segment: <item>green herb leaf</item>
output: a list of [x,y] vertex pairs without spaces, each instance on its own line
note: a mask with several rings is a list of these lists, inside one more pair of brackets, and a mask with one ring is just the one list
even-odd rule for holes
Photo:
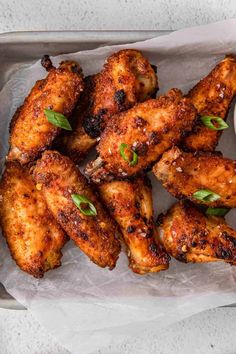
[[211,191],[206,189],[202,189],[194,193],[193,196],[196,199],[206,202],[213,202],[219,199],[220,199],[220,195],[217,194]]
[[[138,161],[138,157],[137,153],[130,149],[128,145],[124,143],[122,143],[119,148],[120,154],[124,160],[128,162],[130,166],[134,166],[137,165]],[[131,153],[132,151],[133,157],[132,155],[132,160],[129,159],[125,154],[125,149],[128,149]]]
[[66,130],[72,131],[72,128],[67,118],[62,114],[49,109],[44,109],[44,112],[49,122],[53,124],[54,125]]
[[[215,130],[223,130],[229,127],[228,125],[222,118],[214,116],[203,116],[200,118],[203,124],[210,129]],[[214,123],[214,122],[218,124],[216,126]]]
[[230,209],[224,208],[211,208],[209,207],[206,211],[206,215],[219,216],[224,216],[228,213]]
[[85,196],[84,195],[72,194],[71,196],[74,203],[83,214],[89,216],[97,215],[97,211],[93,203]]

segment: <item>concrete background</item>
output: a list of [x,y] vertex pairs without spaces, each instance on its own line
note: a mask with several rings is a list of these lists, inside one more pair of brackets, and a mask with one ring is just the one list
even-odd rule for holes
[[[107,29],[130,30],[175,29],[214,22],[220,20],[236,17],[236,0],[200,0],[196,1],[186,0],[90,0],[49,0],[0,0],[0,32],[24,30],[46,30]],[[164,330],[158,331],[155,337],[151,336],[142,341],[138,339],[132,343],[128,342],[114,348],[109,348],[105,351],[97,352],[101,354],[128,354],[132,353],[139,354],[206,354],[210,353],[219,354],[236,354],[236,338],[235,334],[236,322],[236,308],[221,308],[202,313],[180,322]],[[31,315],[28,311],[12,311],[0,309],[0,354],[67,354],[68,352],[59,346]]]

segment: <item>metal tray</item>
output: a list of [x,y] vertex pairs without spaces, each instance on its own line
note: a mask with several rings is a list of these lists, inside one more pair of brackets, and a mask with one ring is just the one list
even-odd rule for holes
[[[52,31],[48,32],[44,31],[39,31],[35,32],[15,32],[0,34],[0,89],[5,85],[10,76],[17,68],[21,64],[31,63],[41,58],[44,54],[57,55],[64,53],[69,53],[84,50],[93,49],[100,46],[123,43],[129,43],[143,40],[166,34],[167,34],[171,31]],[[26,309],[9,295],[0,282],[0,308],[17,309]]]

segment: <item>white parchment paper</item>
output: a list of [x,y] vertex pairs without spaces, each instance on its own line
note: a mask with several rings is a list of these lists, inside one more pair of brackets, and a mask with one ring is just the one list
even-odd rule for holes
[[[141,276],[133,274],[128,268],[126,255],[121,253],[116,269],[112,271],[101,269],[92,263],[70,241],[63,250],[62,267],[47,273],[44,279],[37,280],[20,271],[10,257],[4,238],[0,238],[0,280],[11,294],[31,311],[58,340],[61,344],[74,353],[87,354],[110,345],[115,345],[124,340],[150,332],[154,333],[160,328],[198,312],[217,306],[236,302],[236,268],[223,263],[191,265],[172,260],[169,270],[156,274]],[[158,95],[173,87],[178,87],[185,93],[204,76],[228,53],[236,53],[236,19],[215,24],[177,31],[169,35],[133,44],[101,48],[94,50],[65,55],[53,58],[54,64],[58,64],[62,59],[74,59],[79,61],[86,75],[99,72],[106,57],[121,48],[133,48],[140,49],[158,69],[160,89]],[[0,118],[1,162],[3,163],[7,149],[8,125],[13,114],[37,79],[44,77],[45,73],[38,62],[30,67],[24,67],[14,72],[0,94]],[[151,175],[153,183],[155,214],[165,211],[175,201]],[[219,148],[227,157],[236,158],[236,141],[233,128],[232,108],[229,117],[230,128],[224,132]],[[236,228],[236,211],[232,210],[227,217],[230,224]]]

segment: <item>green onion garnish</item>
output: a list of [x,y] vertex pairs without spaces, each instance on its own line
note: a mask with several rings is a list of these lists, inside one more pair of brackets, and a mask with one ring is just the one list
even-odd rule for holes
[[74,203],[83,214],[89,216],[97,215],[97,211],[95,207],[91,201],[86,197],[82,195],[74,194],[71,195],[71,196]]
[[53,124],[54,125],[66,130],[72,131],[72,128],[69,122],[66,117],[62,114],[49,109],[44,109],[44,112],[49,122]]
[[[128,145],[124,143],[122,143],[119,148],[120,154],[124,160],[128,162],[130,166],[135,166],[138,162],[138,157],[137,153],[130,149]],[[129,159],[125,154],[125,149],[128,149],[131,153],[132,151],[133,157],[132,155],[132,160]]]
[[[215,130],[223,130],[229,127],[228,125],[222,118],[214,116],[203,116],[200,118],[203,124],[210,129]],[[212,123],[216,122],[217,124],[217,126]]]
[[226,215],[227,213],[228,211],[229,213],[229,209],[225,208],[210,208],[210,207],[206,210],[206,214],[208,215],[217,216],[222,216],[222,217]]
[[220,195],[217,194],[211,191],[206,189],[203,189],[198,191],[194,193],[193,192],[193,197],[196,199],[206,202],[213,202],[219,199],[220,199]]

